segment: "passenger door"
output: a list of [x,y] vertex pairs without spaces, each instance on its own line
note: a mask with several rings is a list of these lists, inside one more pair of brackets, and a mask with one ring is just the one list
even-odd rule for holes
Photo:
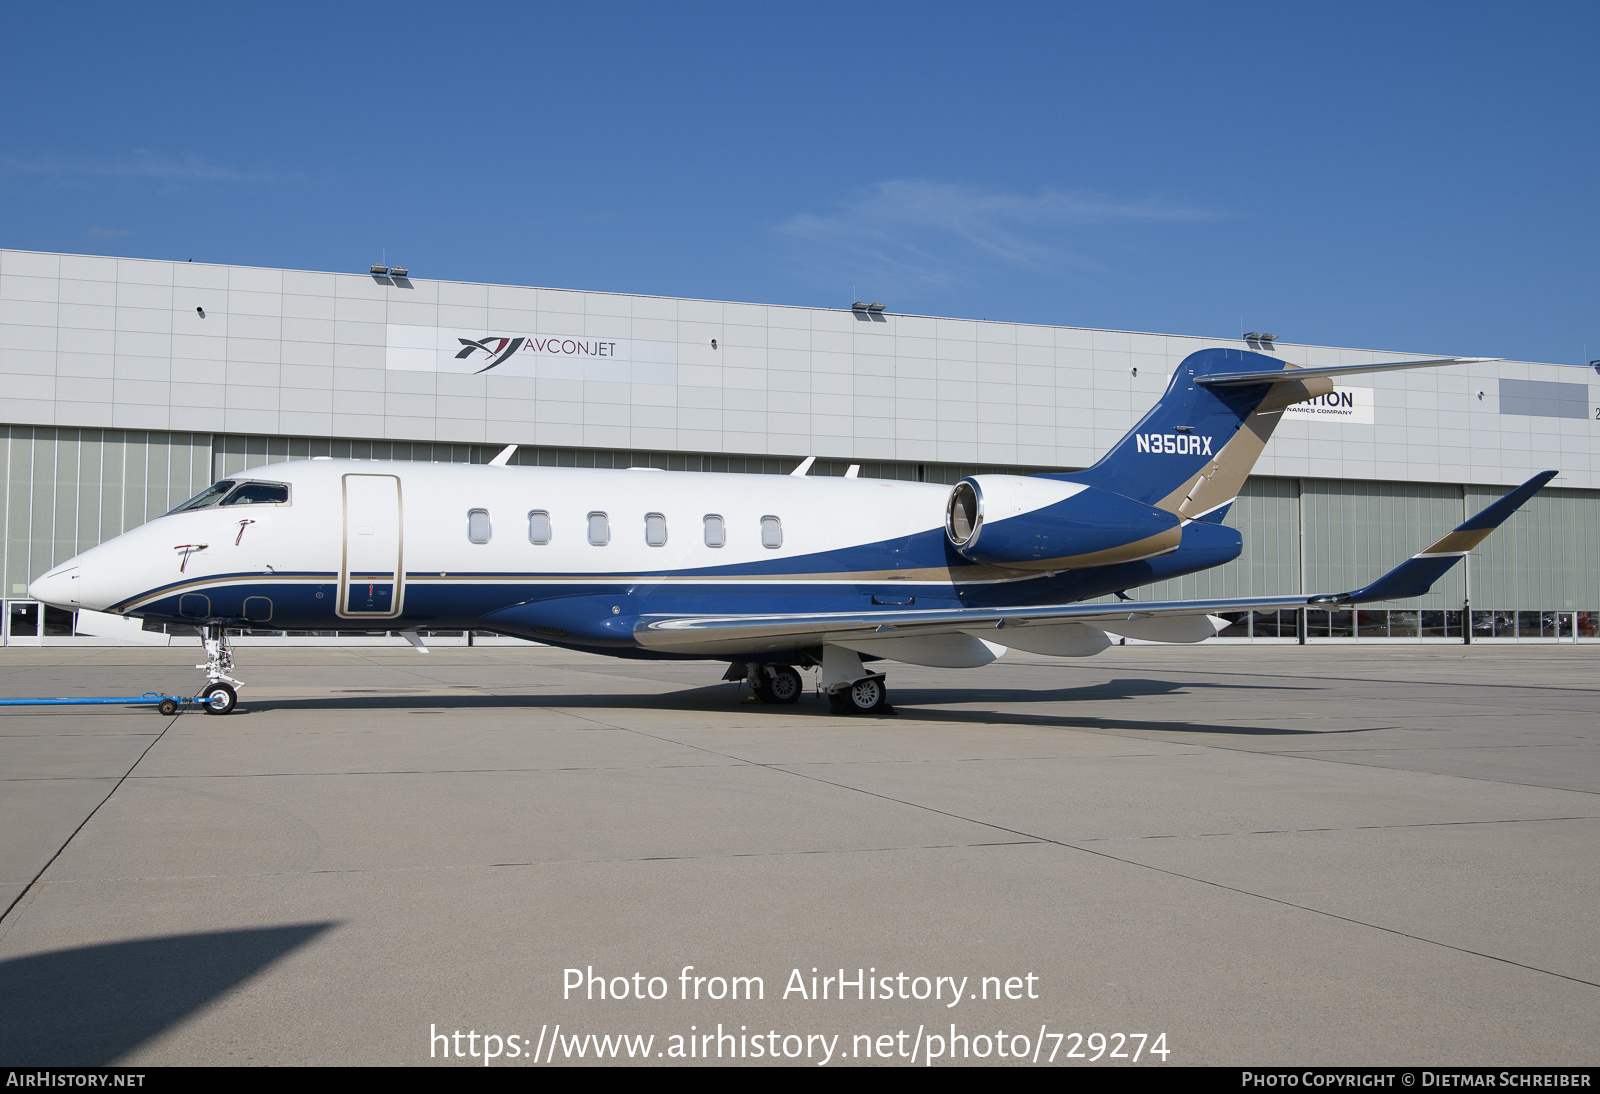
[[342,560],[339,581],[339,614],[346,618],[385,619],[397,617],[402,611],[404,590],[401,483],[397,476],[378,474],[347,474],[343,476],[344,523]]

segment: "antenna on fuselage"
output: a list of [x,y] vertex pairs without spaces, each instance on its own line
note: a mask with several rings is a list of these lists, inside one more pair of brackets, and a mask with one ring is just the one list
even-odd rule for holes
[[793,477],[805,477],[808,473],[816,458],[815,456],[808,456],[789,474]]
[[510,460],[518,449],[518,444],[510,444],[503,449],[499,454],[489,461],[488,466],[507,466]]

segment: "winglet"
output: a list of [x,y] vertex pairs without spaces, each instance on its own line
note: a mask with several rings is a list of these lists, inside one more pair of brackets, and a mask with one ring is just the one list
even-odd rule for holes
[[1480,543],[1557,475],[1557,471],[1551,470],[1540,473],[1368,586],[1348,593],[1311,599],[1311,604],[1364,603],[1420,596],[1427,592],[1435,581]]

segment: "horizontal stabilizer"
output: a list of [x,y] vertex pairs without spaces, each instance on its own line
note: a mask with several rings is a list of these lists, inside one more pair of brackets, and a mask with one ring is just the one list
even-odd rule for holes
[[1364,588],[1335,596],[1313,598],[1311,603],[1363,603],[1420,596],[1427,592],[1437,580],[1556,476],[1559,472],[1551,470],[1541,473],[1463,523],[1451,532]]
[[1275,370],[1259,370],[1224,372],[1196,377],[1196,382],[1207,387],[1249,386],[1255,384],[1288,380],[1304,380],[1316,377],[1338,378],[1348,374],[1358,374],[1458,364],[1483,363],[1501,360],[1501,358],[1431,358],[1419,360],[1374,364],[1343,365],[1318,367],[1287,367]]

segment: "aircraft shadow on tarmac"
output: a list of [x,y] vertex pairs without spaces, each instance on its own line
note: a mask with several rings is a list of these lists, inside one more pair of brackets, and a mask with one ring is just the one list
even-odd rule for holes
[[336,923],[318,922],[273,927],[166,936],[75,948],[0,961],[0,1044],[6,1045],[7,1064],[18,1066],[108,1066],[234,986],[306,944]]
[[[1306,692],[1305,686],[1216,684],[1135,678],[1121,678],[1087,686],[1055,689],[931,688],[904,687],[893,690],[891,699],[899,713],[919,720],[977,725],[994,724],[1241,735],[1315,735],[1372,731],[1371,727],[1334,730],[1207,723],[1191,720],[1098,717],[1087,712],[1067,714],[996,709],[1002,705],[1085,704],[1154,698],[1209,689],[1240,692]],[[266,711],[395,710],[440,714],[471,710],[531,708],[612,709],[652,709],[682,711],[736,711],[747,692],[726,683],[659,694],[523,692],[500,694],[385,694],[335,695],[324,698],[244,700],[233,717]],[[807,695],[798,704],[763,707],[764,716],[817,716],[822,705],[817,696]]]

